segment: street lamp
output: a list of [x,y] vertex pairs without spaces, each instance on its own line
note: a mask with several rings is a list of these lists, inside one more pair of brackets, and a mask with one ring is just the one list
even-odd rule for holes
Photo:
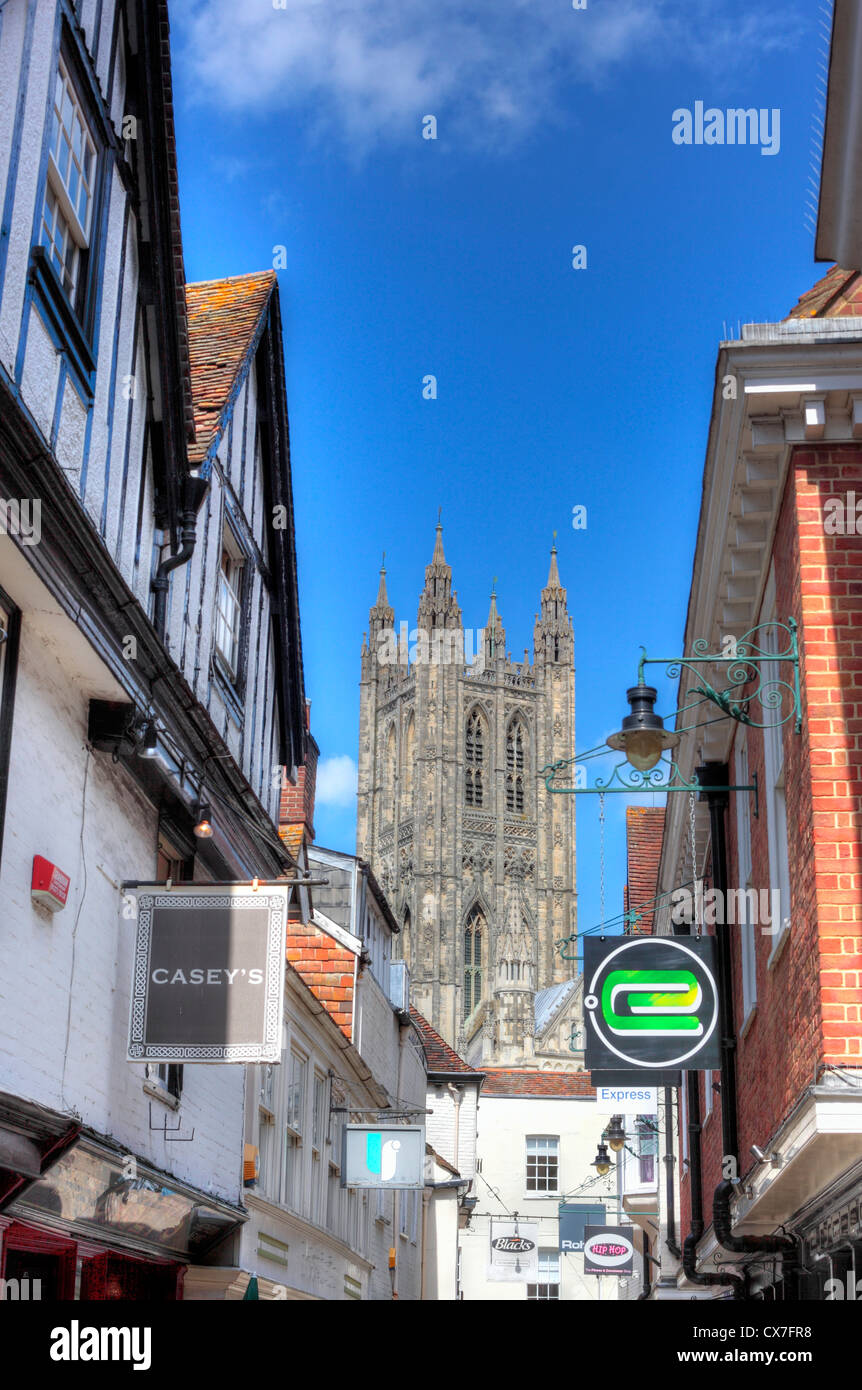
[[615,1114],[612,1118],[605,1133],[605,1137],[612,1151],[618,1153],[622,1151],[625,1146],[626,1140],[626,1135],[621,1116]]
[[596,1157],[591,1165],[595,1168],[599,1176],[605,1176],[610,1171],[611,1165],[611,1161],[606,1144],[600,1140],[597,1150]]
[[623,719],[620,731],[608,737],[607,745],[613,749],[624,753],[628,762],[638,771],[647,772],[656,766],[663,752],[676,747],[680,741],[680,734],[665,729],[663,719],[655,713],[654,708],[658,690],[641,682],[627,691],[627,698],[631,707],[631,713]]

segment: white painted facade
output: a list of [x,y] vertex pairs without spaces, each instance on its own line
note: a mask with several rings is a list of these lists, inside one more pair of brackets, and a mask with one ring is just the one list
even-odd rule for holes
[[[528,1285],[488,1280],[491,1217],[507,1218],[516,1212],[522,1221],[538,1221],[540,1253],[559,1254],[558,1204],[563,1200],[604,1203],[615,1225],[617,1206],[615,1171],[600,1179],[591,1166],[606,1118],[598,1114],[594,1099],[583,1097],[507,1097],[482,1094],[479,1106],[477,1152],[480,1169],[475,1187],[478,1203],[468,1228],[461,1232],[461,1291],[465,1301],[526,1301]],[[615,1277],[584,1276],[581,1254],[559,1255],[559,1299],[584,1301],[616,1299],[619,1293]],[[555,1137],[559,1145],[558,1191],[547,1195],[528,1192],[526,1157],[528,1136]]]

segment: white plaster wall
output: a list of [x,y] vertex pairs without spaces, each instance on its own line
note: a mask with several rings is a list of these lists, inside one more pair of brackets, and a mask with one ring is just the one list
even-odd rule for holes
[[[491,1282],[487,1278],[489,1247],[490,1215],[504,1217],[517,1211],[521,1219],[539,1220],[540,1248],[558,1249],[558,1195],[544,1197],[526,1193],[526,1136],[531,1135],[558,1135],[560,1139],[560,1191],[573,1199],[604,1202],[614,1224],[628,1224],[627,1217],[620,1222],[612,1215],[617,1209],[615,1168],[605,1179],[595,1180],[595,1170],[590,1167],[606,1118],[598,1114],[593,1098],[504,1098],[484,1096],[480,1099],[477,1150],[483,1168],[474,1186],[479,1202],[468,1229],[461,1232],[462,1284],[465,1300],[525,1301],[527,1285]],[[618,1290],[614,1279],[583,1276],[583,1256],[578,1254],[560,1256],[562,1300],[616,1299]]]
[[475,1171],[477,1127],[478,1117],[477,1097],[478,1089],[476,1084],[463,1084],[458,1129],[458,1152],[455,1154],[455,1102],[445,1083],[434,1082],[429,1084],[427,1094],[427,1108],[433,1112],[427,1116],[427,1139],[436,1152],[456,1167],[463,1178],[473,1179]]
[[[0,977],[0,1088],[81,1118],[85,1124],[199,1188],[238,1200],[242,1149],[243,1069],[226,1067],[187,1066],[181,1108],[175,1115],[153,1102],[154,1123],[181,1124],[183,1134],[195,1131],[193,1143],[171,1143],[150,1130],[149,1101],[142,1088],[143,1068],[125,1062],[133,952],[133,922],[121,919],[119,885],[124,879],[147,879],[155,869],[157,813],[107,754],[86,751],[88,683],[74,663],[76,644],[65,621],[30,608],[23,613],[3,857],[0,867],[0,943],[4,964]],[[31,902],[30,885],[33,854],[42,854],[72,876],[68,905],[54,916]]]

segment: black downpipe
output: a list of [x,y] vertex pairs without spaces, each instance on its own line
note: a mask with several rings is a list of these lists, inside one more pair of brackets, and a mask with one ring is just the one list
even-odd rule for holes
[[[723,1156],[732,1158],[739,1172],[739,1149],[735,1057],[736,1045],[733,1002],[733,980],[730,935],[725,910],[715,928],[720,1009],[721,1047],[721,1104]],[[720,896],[718,901],[727,905],[728,897],[726,814],[729,802],[729,767],[722,763],[710,763],[697,768],[697,780],[704,789],[700,797],[707,800],[710,818],[713,886]]]
[[728,1273],[704,1274],[697,1271],[697,1246],[704,1232],[702,1175],[700,1137],[701,1130],[699,1089],[697,1072],[690,1071],[684,1074],[688,1098],[688,1118],[690,1165],[689,1171],[691,1198],[691,1230],[683,1243],[682,1254],[683,1271],[690,1282],[702,1286],[732,1286],[734,1290],[734,1299],[738,1301],[744,1300],[746,1292],[746,1282],[744,1277]]
[[666,1227],[667,1232],[666,1247],[677,1261],[681,1258],[681,1252],[676,1240],[675,1213],[673,1137],[673,1090],[669,1087],[664,1087],[665,1115],[665,1151],[663,1159],[665,1166],[667,1218]]
[[636,1301],[643,1301],[649,1299],[652,1289],[650,1263],[650,1239],[645,1230],[643,1233],[643,1250],[642,1254],[643,1264],[643,1287]]
[[183,484],[183,502],[181,544],[179,551],[160,562],[151,586],[155,595],[154,610],[154,626],[160,638],[164,641],[165,635],[167,599],[169,588],[168,576],[171,571],[188,562],[193,554],[196,538],[196,528],[197,514],[209,484],[206,478],[187,476]]

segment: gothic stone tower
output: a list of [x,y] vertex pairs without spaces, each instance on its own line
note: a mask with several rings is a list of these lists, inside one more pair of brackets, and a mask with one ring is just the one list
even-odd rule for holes
[[535,625],[533,663],[511,661],[494,595],[479,652],[467,665],[462,621],[439,525],[409,651],[405,623],[397,640],[383,570],[361,657],[357,853],[370,862],[402,926],[402,952],[410,967],[414,1002],[441,1034],[473,1062],[542,1065],[534,1032],[536,994],[557,985],[558,992],[543,996],[543,1019],[555,997],[571,999],[570,965],[554,952],[554,941],[576,930],[574,797],[550,794],[537,773],[550,762],[574,755],[575,702],[572,628],[554,550]]

